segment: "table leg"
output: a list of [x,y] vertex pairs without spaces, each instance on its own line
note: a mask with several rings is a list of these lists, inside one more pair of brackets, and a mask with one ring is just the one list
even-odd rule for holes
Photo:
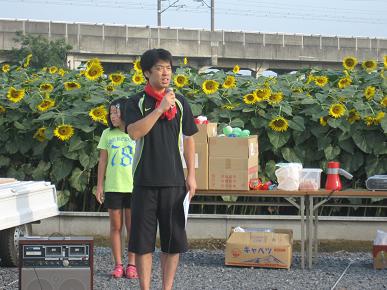
[[315,208],[314,211],[314,252],[315,262],[317,261],[318,257],[318,242],[319,244],[318,237],[318,208]]
[[303,271],[305,268],[305,214],[305,197],[303,196],[301,197],[300,198],[300,206],[301,224],[301,267]]
[[309,196],[309,209],[308,213],[309,217],[308,224],[308,268],[310,269],[312,268],[313,260],[312,262],[313,256],[313,197]]
[[308,248],[310,236],[309,233],[309,217],[310,219],[309,210],[309,197],[305,197],[305,229],[306,233],[305,240],[305,254],[306,254],[305,258],[306,264],[308,264],[309,252],[309,248]]

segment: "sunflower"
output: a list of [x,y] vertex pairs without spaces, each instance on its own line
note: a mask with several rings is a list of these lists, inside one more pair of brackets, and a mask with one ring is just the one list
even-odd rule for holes
[[285,118],[279,116],[277,117],[276,117],[269,122],[269,127],[273,130],[277,132],[282,132],[287,131],[288,127],[289,127],[288,122]]
[[106,91],[110,93],[114,91],[115,89],[115,87],[111,84],[110,84],[106,86],[105,89]]
[[337,103],[336,104],[332,104],[329,109],[329,115],[335,118],[339,118],[343,116],[345,114],[346,110],[345,106],[343,104]]
[[93,80],[92,81],[96,80],[103,75],[104,71],[102,66],[100,62],[99,61],[95,61],[90,63],[84,72],[84,76],[89,80]]
[[2,70],[5,74],[6,73],[10,71],[10,65],[8,64],[3,64],[2,66]]
[[272,93],[269,97],[267,101],[270,105],[279,104],[283,99],[283,93],[281,92],[274,92],[276,93]]
[[51,66],[51,68],[50,66],[48,70],[50,74],[56,74],[54,73],[58,72],[58,68],[55,66]]
[[366,116],[364,119],[365,124],[368,126],[372,126],[374,123],[376,126],[377,122],[376,124],[376,118],[375,118],[371,116]]
[[236,87],[236,80],[234,76],[228,75],[222,85],[223,87],[227,89]]
[[65,82],[64,85],[65,90],[68,91],[76,89],[79,89],[81,86],[78,82],[72,81],[68,82]]
[[367,126],[377,125],[380,124],[381,120],[384,118],[385,114],[384,112],[379,112],[375,115],[377,116],[367,116],[364,118],[364,122],[365,122]]
[[42,83],[39,87],[39,89],[41,92],[48,93],[52,92],[54,88],[52,84],[48,83]]
[[341,78],[338,83],[338,87],[341,89],[345,88],[351,85],[352,81],[350,77],[343,77],[345,78]]
[[347,70],[353,70],[356,66],[358,62],[357,58],[356,58],[352,56],[348,56],[343,59],[343,67]]
[[27,56],[23,64],[23,67],[26,68],[30,65],[30,62],[32,58],[32,54],[31,54],[27,55]]
[[235,74],[239,73],[240,69],[239,65],[235,65],[233,68],[233,73]]
[[6,111],[5,106],[4,108],[1,104],[0,107],[0,114],[5,112]]
[[312,82],[313,82],[315,77],[314,78],[313,74],[309,74],[306,79],[306,84],[308,84]]
[[74,129],[72,126],[72,125],[67,124],[63,124],[58,126],[54,129],[54,136],[55,136],[62,141],[65,141],[70,139],[74,134]]
[[12,87],[10,87],[7,93],[7,97],[11,102],[16,103],[20,102],[24,97],[25,95],[25,90],[23,89],[17,90],[16,88]]
[[292,89],[292,92],[297,93],[302,93],[303,92],[303,88],[297,87],[299,88],[295,87],[297,88]]
[[327,121],[329,117],[330,116],[323,116],[325,117],[320,117],[319,120],[319,122],[321,126],[327,126],[328,122],[327,124]]
[[37,130],[33,136],[33,138],[38,140],[40,142],[44,142],[46,140],[46,136],[45,134],[46,128],[44,127],[42,127],[38,129]]
[[125,80],[125,76],[121,73],[114,73],[109,75],[109,79],[111,80],[111,84],[117,86],[121,85],[124,81]]
[[137,85],[142,85],[140,84],[144,83],[145,80],[143,74],[140,72],[136,72],[138,73],[134,73],[132,77],[132,79],[133,83]]
[[50,98],[45,98],[42,102],[37,105],[37,109],[42,112],[46,111],[53,107],[54,105],[55,107],[55,100],[54,100]]
[[183,62],[184,65],[187,65],[188,63],[188,58],[186,57],[184,57]]
[[135,71],[139,73],[140,72],[142,72],[141,64],[140,63],[140,59],[136,59],[133,63],[133,67]]
[[107,117],[108,112],[107,111],[104,105],[102,105],[97,107],[96,107],[90,110],[89,115],[94,121],[103,123],[103,122]]
[[387,107],[387,96],[384,96],[380,103],[382,106],[383,107]]
[[357,121],[361,119],[360,115],[355,109],[351,109],[348,113],[348,115],[347,119],[350,124],[352,124]]
[[384,55],[383,60],[385,69],[386,67],[387,69],[387,55]]
[[175,83],[176,87],[181,88],[187,85],[188,85],[188,80],[187,76],[186,76],[182,74],[179,74],[174,77],[174,85]]
[[217,81],[211,80],[205,80],[202,85],[202,90],[203,88],[204,93],[208,95],[216,93],[219,87],[219,83]]
[[257,99],[258,103],[259,102],[269,99],[271,92],[270,88],[264,87],[265,88],[260,88],[256,89],[253,93]]
[[377,62],[374,60],[367,60],[362,63],[363,70],[364,68],[367,72],[371,72],[377,69]]
[[314,79],[315,84],[320,87],[324,87],[328,82],[328,78],[325,76],[316,76]]
[[245,94],[247,95],[243,96],[243,99],[244,103],[249,104],[247,105],[254,104],[258,101],[258,100],[256,96],[254,95],[256,94],[251,93],[249,94]]
[[63,69],[61,67],[58,71],[58,74],[63,77],[66,73],[67,72]]
[[374,96],[376,92],[376,88],[372,86],[368,86],[364,91],[364,95],[365,97],[368,101],[372,99]]

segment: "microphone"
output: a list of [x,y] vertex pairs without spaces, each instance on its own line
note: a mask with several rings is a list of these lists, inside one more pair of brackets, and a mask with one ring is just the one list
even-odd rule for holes
[[[166,94],[170,93],[168,92],[173,92],[173,88],[170,88],[170,87],[166,89]],[[174,108],[175,106],[176,105],[171,105],[170,110]]]

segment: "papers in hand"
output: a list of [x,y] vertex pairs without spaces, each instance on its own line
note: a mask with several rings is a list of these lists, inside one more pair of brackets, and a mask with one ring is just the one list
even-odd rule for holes
[[183,204],[185,220],[185,227],[186,227],[188,216],[190,200],[190,192],[187,192],[187,193],[184,199]]

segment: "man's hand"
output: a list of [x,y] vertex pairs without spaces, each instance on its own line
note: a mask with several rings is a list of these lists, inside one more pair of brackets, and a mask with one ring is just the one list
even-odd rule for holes
[[104,201],[104,193],[102,188],[98,188],[98,186],[96,192],[96,198],[97,200],[101,205]]
[[175,93],[171,90],[168,91],[168,92],[163,98],[161,102],[159,108],[163,111],[161,112],[165,112],[167,111],[175,106]]
[[195,195],[197,186],[195,177],[188,175],[186,179],[186,187],[188,192],[189,190],[190,196],[190,201],[194,195]]

